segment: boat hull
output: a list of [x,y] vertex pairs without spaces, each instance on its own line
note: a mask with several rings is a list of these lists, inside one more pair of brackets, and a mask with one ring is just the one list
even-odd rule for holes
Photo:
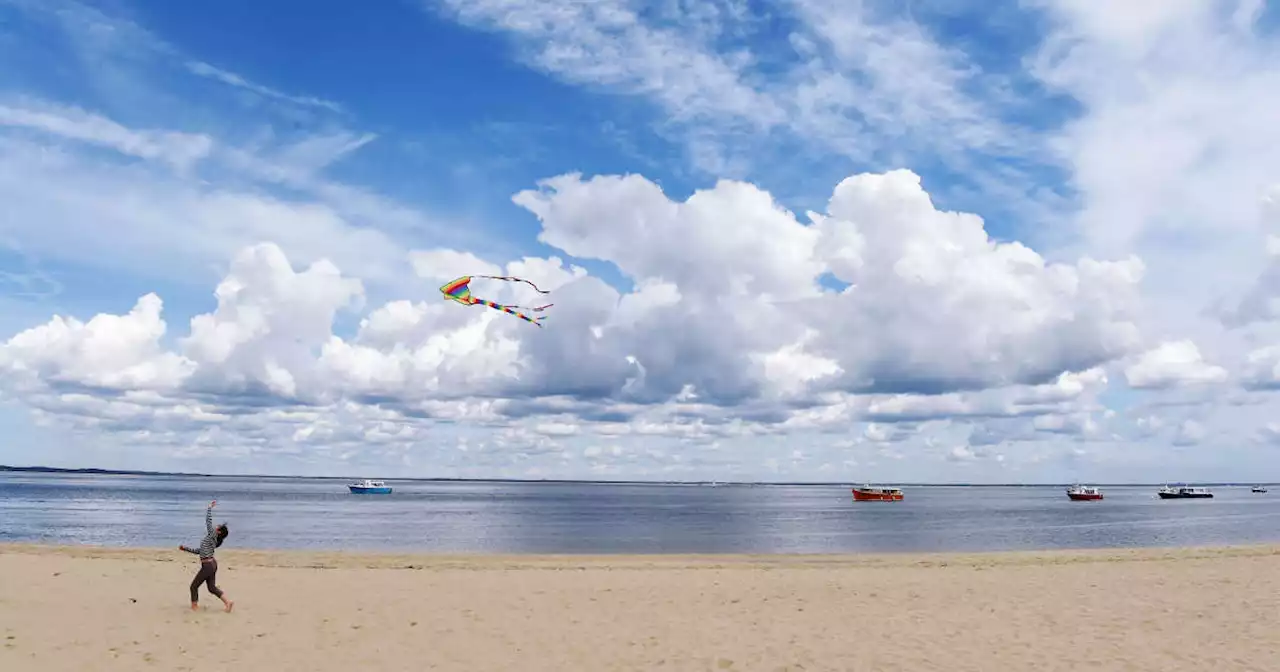
[[352,494],[392,494],[392,487],[370,487],[348,486]]
[[855,501],[903,501],[904,495],[899,492],[868,492],[855,489],[852,492]]
[[1072,493],[1068,493],[1069,499],[1073,501],[1094,501],[1103,500],[1104,496],[1100,493],[1094,494]]
[[1211,493],[1168,493],[1160,492],[1158,494],[1161,499],[1193,499],[1212,498],[1215,496]]

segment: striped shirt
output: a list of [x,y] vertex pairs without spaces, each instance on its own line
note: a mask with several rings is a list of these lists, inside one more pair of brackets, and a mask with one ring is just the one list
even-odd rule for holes
[[212,506],[206,510],[206,524],[207,532],[198,549],[193,549],[185,546],[183,550],[197,555],[202,559],[206,559],[213,558],[216,546],[216,534],[212,520]]

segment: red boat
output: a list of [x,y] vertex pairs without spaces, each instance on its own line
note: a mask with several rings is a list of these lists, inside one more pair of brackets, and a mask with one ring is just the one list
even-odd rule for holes
[[1102,492],[1097,487],[1089,486],[1074,485],[1066,490],[1069,499],[1076,501],[1089,501],[1104,500]]
[[868,486],[852,488],[853,497],[855,501],[902,501],[904,498],[903,492],[897,488],[875,488]]

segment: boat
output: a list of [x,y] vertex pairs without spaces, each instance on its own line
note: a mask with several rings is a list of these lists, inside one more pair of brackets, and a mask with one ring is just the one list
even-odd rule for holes
[[1160,499],[1180,499],[1203,498],[1213,498],[1214,496],[1211,491],[1206,488],[1200,487],[1181,486],[1173,487],[1165,485],[1158,492]]
[[382,481],[366,479],[362,481],[348,485],[350,491],[354,494],[391,494],[393,489]]
[[1260,485],[1256,485],[1251,488],[1251,492],[1256,493],[1267,493],[1268,489]]
[[905,498],[902,490],[897,488],[877,487],[868,486],[856,487],[852,489],[853,497],[855,501],[901,501]]
[[1066,489],[1066,493],[1070,500],[1075,501],[1093,501],[1105,499],[1100,489],[1094,486],[1084,486],[1077,484]]

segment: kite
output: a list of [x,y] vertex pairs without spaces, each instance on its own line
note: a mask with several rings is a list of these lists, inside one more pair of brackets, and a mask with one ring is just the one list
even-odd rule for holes
[[499,304],[473,296],[468,285],[473,278],[483,278],[499,280],[510,282],[520,282],[528,284],[541,294],[549,294],[549,291],[539,289],[535,284],[528,280],[509,276],[496,276],[478,275],[476,276],[462,276],[440,287],[445,299],[454,301],[464,305],[483,305],[509,314],[529,322],[541,328],[541,322],[546,316],[531,317],[519,311],[541,312],[554,304],[532,307]]

